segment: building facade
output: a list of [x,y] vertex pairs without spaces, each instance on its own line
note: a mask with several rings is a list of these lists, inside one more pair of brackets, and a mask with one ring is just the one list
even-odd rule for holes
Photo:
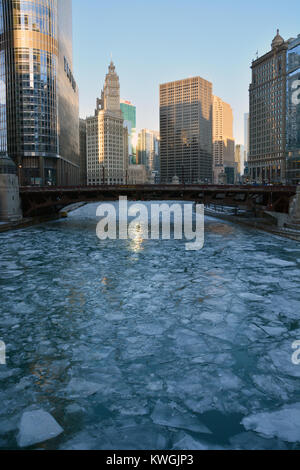
[[160,85],[160,149],[161,183],[171,183],[175,177],[186,183],[212,182],[213,175],[212,160],[212,84],[199,76]]
[[120,106],[122,113],[124,121],[124,127],[126,127],[128,131],[128,146],[129,164],[136,164],[136,146],[137,142],[136,129],[136,108],[130,101],[121,99]]
[[244,116],[244,163],[247,162],[248,162],[249,150],[249,113],[245,113]]
[[79,132],[80,154],[80,184],[82,185],[86,185],[87,183],[87,152],[86,148],[87,144],[87,135],[86,120],[84,119],[80,119],[79,122]]
[[271,51],[256,60],[252,64],[252,81],[249,92],[250,96],[249,130],[250,134],[249,145],[249,170],[251,180],[260,183],[284,183],[286,180],[286,66],[288,43],[279,34],[279,30],[277,30],[277,34],[273,40]]
[[287,56],[287,173],[286,178],[288,183],[296,184],[300,184],[300,34],[297,39],[289,41]]
[[0,150],[1,154],[8,153],[17,166],[21,185],[64,185],[77,184],[79,180],[79,145],[78,90],[72,71],[72,0],[0,0]]
[[97,99],[95,115],[87,118],[87,185],[109,184],[109,185],[126,183],[128,168],[128,132],[124,125],[124,121],[120,105],[120,87],[119,78],[115,69],[115,65],[111,62],[106,76],[104,88],[101,95],[101,99]]
[[213,163],[214,183],[219,184],[219,175],[224,173],[233,174],[231,169],[235,170],[235,143],[233,135],[233,112],[231,106],[220,98],[213,95]]
[[245,151],[244,146],[243,146],[239,144],[235,146],[235,164],[236,168],[235,183],[240,184],[238,183],[242,182],[242,177],[244,173],[244,161]]
[[139,133],[138,137],[137,150],[137,163],[145,166],[149,178],[153,172],[159,173],[160,169],[160,139],[159,132],[147,129],[142,129]]
[[136,164],[132,165],[129,165],[128,169],[127,178],[127,184],[129,184],[136,185],[134,184],[141,185],[147,183],[148,179],[148,177],[146,169],[144,165]]

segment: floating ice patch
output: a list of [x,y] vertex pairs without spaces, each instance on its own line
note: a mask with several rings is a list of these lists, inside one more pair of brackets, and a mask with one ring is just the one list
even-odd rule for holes
[[101,385],[96,383],[90,382],[81,379],[77,379],[75,378],[71,380],[66,389],[66,392],[72,397],[87,397],[95,394],[102,389]]
[[22,416],[19,428],[19,433],[17,439],[18,444],[21,448],[32,446],[38,443],[44,442],[51,439],[55,438],[63,432],[62,428],[50,414],[42,410],[33,411],[25,412]]
[[300,402],[292,405],[287,405],[277,411],[271,412],[265,412],[252,415],[243,419],[242,423],[247,430],[252,430],[268,438],[277,437],[288,442],[300,442]]
[[238,294],[239,297],[246,300],[253,301],[260,301],[264,300],[264,297],[253,293],[247,292],[246,293],[242,293]]
[[204,443],[197,441],[192,437],[186,434],[182,433],[182,437],[181,435],[180,438],[177,442],[176,441],[173,447],[173,450],[181,450],[181,451],[185,450],[189,450],[193,451],[198,450],[209,450],[213,447],[215,446],[211,445],[211,447],[208,443]]
[[182,413],[174,408],[159,401],[156,405],[151,417],[154,423],[163,426],[171,427],[181,429],[185,429],[193,432],[197,432],[207,434],[213,434],[210,430],[195,417],[187,413]]
[[288,261],[280,259],[273,258],[275,259],[267,259],[264,261],[268,264],[270,264],[281,267],[289,267],[297,265],[295,264],[297,263]]

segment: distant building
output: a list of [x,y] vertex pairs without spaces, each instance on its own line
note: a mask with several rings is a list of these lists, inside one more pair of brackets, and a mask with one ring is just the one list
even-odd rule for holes
[[288,44],[279,34],[279,29],[276,35],[272,42],[271,51],[256,60],[252,64],[252,81],[250,85],[250,109],[249,120],[250,136],[249,161],[249,170],[252,181],[273,183],[286,182],[286,63]]
[[160,85],[160,137],[161,183],[172,183],[174,177],[178,177],[181,182],[192,183],[211,183],[213,178],[212,157],[212,84],[199,76]]
[[159,173],[160,167],[160,141],[159,132],[146,129],[142,129],[138,135],[137,154],[137,163],[145,166],[149,178],[153,172]]
[[244,163],[247,162],[248,162],[249,150],[249,113],[245,113],[244,116]]
[[287,56],[287,174],[286,178],[288,183],[296,184],[300,184],[300,34],[297,39],[289,41]]
[[79,131],[80,153],[80,184],[82,185],[86,185],[87,183],[87,152],[86,147],[87,141],[87,137],[86,120],[82,119],[80,119],[79,124]]
[[124,125],[124,121],[120,105],[120,86],[118,74],[116,74],[115,65],[111,61],[106,78],[104,88],[101,95],[101,99],[97,99],[95,116],[87,118],[87,179],[88,185],[107,184],[111,185],[116,184],[124,184],[126,181],[126,174],[128,167],[128,132]]
[[124,121],[124,127],[126,127],[128,131],[128,146],[129,164],[135,164],[136,162],[136,107],[129,101],[121,99],[120,106],[122,113]]
[[73,185],[79,183],[79,123],[78,90],[73,73],[72,40],[72,0],[55,0],[42,2],[38,0],[24,1],[0,1],[0,122],[0,153],[9,155],[17,165],[21,185],[32,186],[55,185]]
[[[235,172],[235,143],[233,135],[233,112],[231,106],[220,98],[213,95],[213,161],[214,183],[219,184],[219,175],[224,172],[229,175],[231,184],[234,184],[235,177],[232,178],[232,171],[234,176]],[[225,170],[227,168],[232,169],[232,170]]]
[[240,184],[242,176],[244,172],[244,157],[245,153],[244,146],[240,145],[236,145],[235,150],[235,161],[236,169],[235,182]]
[[146,169],[144,165],[136,164],[132,165],[129,165],[128,170],[127,184],[133,184],[131,185],[139,184],[143,185],[147,182],[148,178]]

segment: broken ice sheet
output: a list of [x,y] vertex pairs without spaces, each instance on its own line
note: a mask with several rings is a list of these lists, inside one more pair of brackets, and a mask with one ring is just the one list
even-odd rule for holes
[[197,418],[186,412],[184,413],[177,410],[174,406],[165,404],[160,401],[158,401],[151,416],[154,423],[163,426],[189,430],[189,431],[207,434],[211,434],[211,431]]
[[95,383],[87,381],[83,379],[75,378],[73,378],[69,383],[66,389],[67,394],[72,398],[87,397],[95,394],[101,390],[103,386],[100,384]]
[[294,442],[300,442],[300,403],[296,403],[291,405],[286,405],[278,410],[271,412],[263,412],[251,415],[243,419],[242,423],[247,430],[252,430],[268,438],[278,438],[284,441],[293,443]]
[[18,444],[21,448],[32,446],[38,443],[44,442],[51,439],[55,438],[63,432],[62,428],[51,415],[43,410],[36,410],[34,411],[28,411],[23,413],[19,427],[19,433],[17,439]]

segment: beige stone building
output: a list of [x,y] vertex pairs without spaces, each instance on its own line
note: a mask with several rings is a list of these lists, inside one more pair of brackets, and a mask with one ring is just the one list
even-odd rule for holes
[[250,134],[249,165],[250,176],[251,180],[260,183],[272,183],[285,182],[286,178],[286,84],[286,62],[287,58],[288,42],[283,40],[278,31],[272,42],[271,50],[259,58],[252,62],[252,81],[250,85],[250,109],[249,120]]
[[87,179],[88,185],[107,184],[111,185],[116,184],[125,184],[128,167],[128,132],[124,125],[123,117],[120,106],[120,87],[119,78],[116,72],[113,62],[111,62],[106,77],[104,88],[101,95],[101,99],[97,99],[95,116],[87,118]]
[[[224,173],[230,175],[235,172],[235,143],[233,135],[233,112],[231,106],[220,98],[216,96],[213,96],[213,161],[214,183],[221,183],[219,180],[221,174],[222,182]],[[235,181],[226,181],[229,183],[233,183]],[[227,179],[231,179],[229,175]]]

